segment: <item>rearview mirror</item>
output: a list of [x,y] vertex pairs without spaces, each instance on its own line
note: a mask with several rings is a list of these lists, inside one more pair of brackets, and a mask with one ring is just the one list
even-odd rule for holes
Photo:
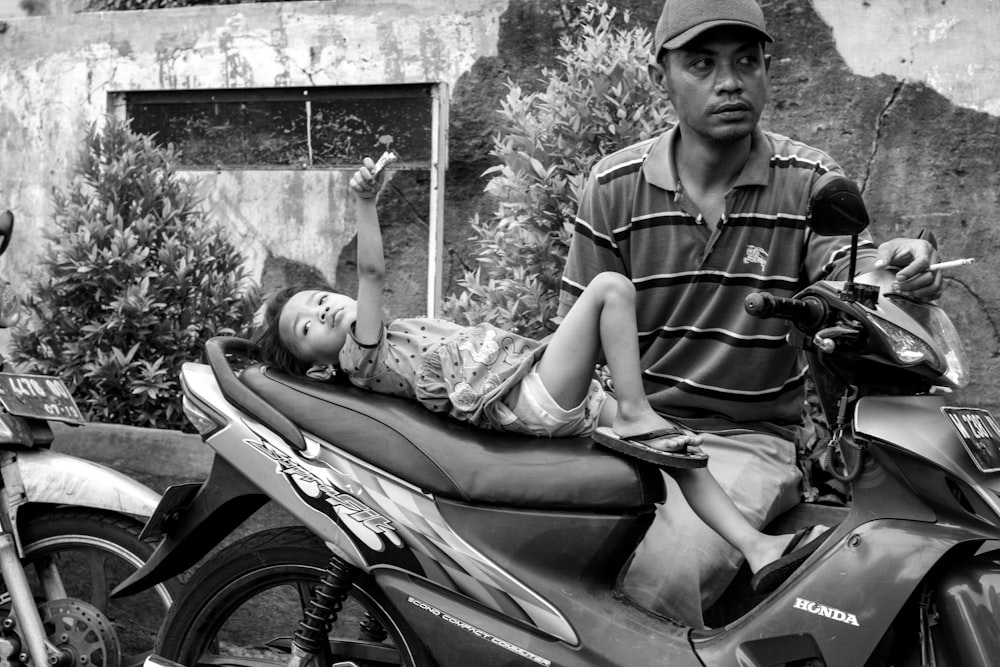
[[856,235],[867,228],[870,220],[860,190],[854,182],[841,173],[829,172],[820,177],[810,202],[807,218],[807,224],[817,234],[825,236]]

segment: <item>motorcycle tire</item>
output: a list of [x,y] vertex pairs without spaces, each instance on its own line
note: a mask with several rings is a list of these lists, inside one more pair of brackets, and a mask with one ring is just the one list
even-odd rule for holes
[[[287,665],[292,640],[312,590],[328,567],[332,553],[321,540],[303,527],[280,527],[259,532],[240,539],[210,557],[194,574],[169,612],[157,642],[156,654],[189,667],[241,663]],[[428,664],[417,636],[386,601],[371,577],[362,574],[355,582],[329,633],[330,664],[348,661],[362,667],[385,665],[423,666]]]
[[[122,665],[138,664],[153,647],[159,629],[180,586],[176,580],[170,580],[151,589],[129,597],[112,599],[109,592],[143,564],[153,552],[155,544],[138,539],[144,523],[132,517],[98,509],[60,506],[29,506],[19,510],[18,527],[26,573],[36,601],[54,597],[44,592],[40,573],[55,566],[67,600],[78,600],[97,608],[112,623],[119,645]],[[0,609],[10,609],[9,596],[5,590],[0,596]]]

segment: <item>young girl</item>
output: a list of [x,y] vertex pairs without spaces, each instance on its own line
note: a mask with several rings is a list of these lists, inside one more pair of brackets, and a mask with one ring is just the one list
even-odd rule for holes
[[[266,358],[287,371],[303,371],[313,378],[326,379],[343,372],[354,385],[374,391],[414,398],[427,408],[485,428],[551,437],[590,435],[608,447],[670,467],[687,500],[700,518],[745,555],[754,574],[753,586],[759,593],[773,589],[819,545],[820,539],[803,541],[809,531],[771,537],[753,528],[705,468],[707,457],[698,447],[700,436],[677,427],[654,411],[646,398],[641,378],[633,283],[618,273],[602,273],[591,282],[545,344],[485,324],[469,327],[435,318],[383,320],[384,255],[375,202],[385,179],[368,157],[349,183],[358,198],[357,263],[359,279],[357,299],[325,290],[284,291],[269,301],[257,342]],[[594,376],[595,366],[603,357],[614,383],[614,397],[608,396]]]

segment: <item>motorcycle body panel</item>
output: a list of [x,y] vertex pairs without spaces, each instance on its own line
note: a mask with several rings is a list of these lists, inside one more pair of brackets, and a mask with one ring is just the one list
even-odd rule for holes
[[[918,475],[929,469],[925,462],[930,461],[957,484],[964,488],[986,488],[994,493],[974,493],[976,502],[985,504],[992,515],[988,518],[994,522],[1000,514],[1000,472],[984,472],[974,465],[959,436],[941,409],[948,405],[942,396],[930,396],[865,397],[858,402],[855,419],[857,432],[901,449],[900,456],[919,463],[910,467],[921,470]],[[923,478],[917,478],[913,483],[922,484]]]
[[850,516],[819,551],[775,593],[748,614],[720,630],[692,634],[695,648],[706,665],[735,665],[739,645],[756,639],[799,633],[809,634],[815,639],[829,667],[853,667],[864,664],[907,600],[936,562],[953,547],[958,536],[943,530],[937,539],[923,527],[900,521],[873,521],[854,526]]
[[[617,577],[654,518],[653,508],[621,515],[577,512],[549,512],[526,509],[483,507],[441,500],[437,501],[442,515],[475,549],[503,565],[505,569],[560,610],[572,626],[587,636],[587,642],[553,644],[550,637],[540,637],[517,627],[517,617],[509,612],[499,621],[458,604],[447,596],[418,600],[461,620],[458,627],[476,617],[489,631],[517,645],[556,664],[659,664],[669,655],[668,664],[695,664],[688,637],[688,628],[657,617],[625,601],[620,595],[613,593]],[[416,627],[441,628],[439,615],[412,601],[415,610],[407,609],[408,621]],[[460,664],[457,653],[441,664]],[[413,587],[400,587],[399,597]],[[440,653],[445,647],[427,647]]]
[[459,596],[398,571],[387,571],[376,574],[376,580],[418,635],[432,639],[423,645],[441,666],[480,664],[489,665],[534,663],[544,665],[618,665],[633,664],[693,667],[702,665],[693,653],[687,638],[688,628],[657,618],[615,597],[607,590],[581,595],[572,609],[562,606],[576,627],[586,632],[586,642],[560,642],[528,625],[518,622],[515,615],[503,614],[474,605]]
[[269,500],[242,476],[236,473],[224,460],[216,457],[209,477],[202,485],[185,485],[169,488],[153,512],[143,531],[143,536],[160,534],[164,538],[146,563],[118,585],[112,592],[113,597],[127,596],[178,575],[195,564]]
[[903,447],[872,448],[873,461],[853,484],[854,501],[848,514],[822,546],[775,592],[750,613],[719,630],[692,633],[696,649],[706,664],[735,664],[740,644],[766,638],[804,632],[814,639],[828,665],[848,667],[865,663],[914,591],[926,580],[929,572],[959,544],[982,542],[983,536],[974,521],[937,522],[940,514],[954,512],[943,505],[928,505],[926,494],[913,486],[903,470],[912,456]]

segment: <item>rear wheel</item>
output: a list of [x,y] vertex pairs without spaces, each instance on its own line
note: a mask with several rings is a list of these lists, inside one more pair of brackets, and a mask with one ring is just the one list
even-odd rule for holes
[[[168,615],[157,643],[157,654],[190,667],[205,665],[261,665],[263,661],[286,666],[292,640],[312,591],[324,573],[332,555],[324,543],[302,527],[284,527],[263,531],[239,540],[206,561],[187,584]],[[426,665],[419,642],[403,621],[394,618],[394,612],[369,576],[363,575],[356,581],[327,637],[333,662],[351,661],[360,666],[403,665],[409,666]]]
[[[114,599],[110,597],[111,590],[140,567],[154,550],[154,545],[138,538],[144,524],[131,517],[91,508],[41,506],[22,509],[18,517],[26,573],[51,641],[78,655],[104,653],[114,642],[115,635],[121,658],[108,666],[139,664],[153,647],[157,633],[166,615],[178,586],[173,580],[129,597]],[[5,591],[0,599],[5,611],[11,606],[9,596]],[[73,628],[62,627],[70,617],[74,619]],[[110,621],[111,627],[106,627],[105,620]]]

